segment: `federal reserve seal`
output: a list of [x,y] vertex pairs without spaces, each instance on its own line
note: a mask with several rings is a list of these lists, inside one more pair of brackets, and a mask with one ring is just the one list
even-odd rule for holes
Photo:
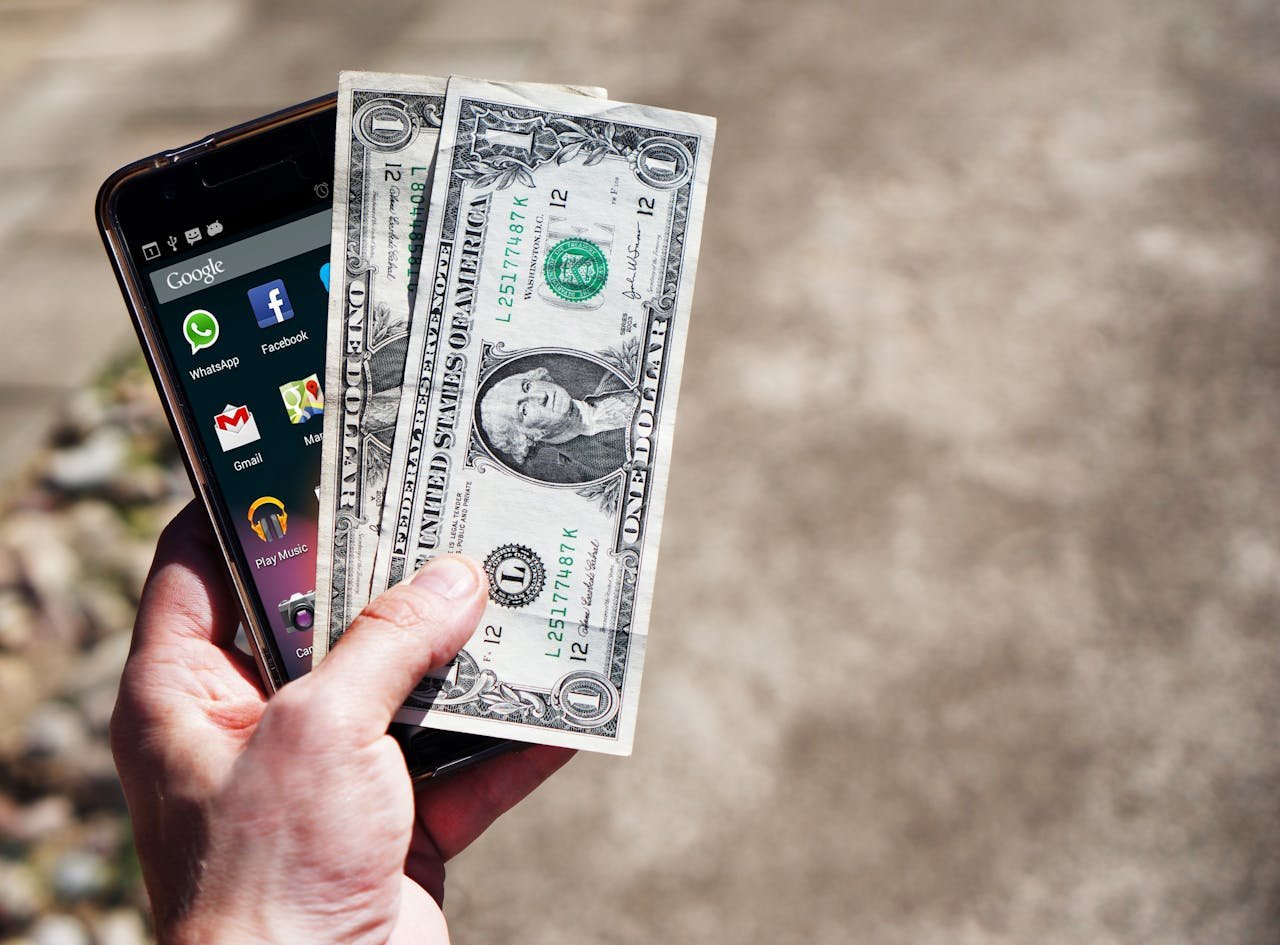
[[608,273],[608,262],[604,253],[594,242],[576,237],[564,239],[554,245],[548,253],[544,263],[544,276],[549,287],[558,297],[567,301],[578,302],[590,299],[599,293],[605,284]]
[[511,608],[522,607],[536,600],[545,584],[545,569],[539,557],[528,547],[517,544],[507,544],[496,549],[487,556],[483,565],[490,579],[490,599],[499,605]]

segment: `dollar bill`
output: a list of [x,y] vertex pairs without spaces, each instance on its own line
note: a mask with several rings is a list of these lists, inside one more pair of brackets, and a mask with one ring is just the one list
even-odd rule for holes
[[339,78],[325,390],[330,405],[324,416],[317,559],[317,585],[313,663],[322,660],[334,638],[368,601],[409,336],[411,296],[415,290],[446,83],[444,78],[343,71]]
[[[334,207],[325,385],[333,405],[325,416],[318,534],[332,539],[319,542],[313,663],[318,663],[376,590],[372,580],[413,310],[441,117],[447,79],[438,77],[348,71],[340,73],[335,148]],[[605,89],[587,86],[537,86],[546,89],[604,98]]]
[[482,560],[490,582],[490,604],[479,629],[446,672],[426,679],[398,715],[400,722],[627,755],[631,747],[680,376],[715,126],[710,118],[613,102],[597,102],[529,87],[453,79],[448,86],[429,215],[422,287],[413,321],[374,580],[376,586],[398,582],[440,552],[463,552]]

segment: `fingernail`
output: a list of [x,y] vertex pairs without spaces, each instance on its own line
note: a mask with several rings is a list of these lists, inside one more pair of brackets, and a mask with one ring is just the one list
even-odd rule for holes
[[474,570],[456,558],[446,557],[430,561],[412,580],[415,585],[449,599],[459,599],[467,596],[475,589],[476,579]]

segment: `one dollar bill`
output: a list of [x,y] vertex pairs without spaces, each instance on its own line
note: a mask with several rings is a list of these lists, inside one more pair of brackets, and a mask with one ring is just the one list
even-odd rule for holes
[[678,391],[715,127],[712,118],[553,93],[536,87],[453,79],[446,95],[419,295],[411,332],[374,584],[396,584],[438,553],[461,552],[482,560],[490,582],[490,605],[476,633],[444,675],[425,680],[397,718],[437,728],[625,754],[631,750]]
[[446,82],[443,78],[343,71],[339,77],[325,389],[329,406],[324,415],[315,624],[313,663],[323,659],[333,639],[344,630],[369,599],[409,335],[411,294],[416,284]]

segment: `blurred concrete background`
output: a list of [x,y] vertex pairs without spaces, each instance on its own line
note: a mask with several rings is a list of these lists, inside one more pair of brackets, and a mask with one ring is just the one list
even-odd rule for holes
[[[131,331],[91,223],[91,198],[104,175],[126,160],[333,87],[339,67],[450,72],[607,85],[614,97],[712,114],[720,119],[635,757],[582,757],[454,863],[447,904],[456,942],[1051,943],[1280,942],[1280,647],[1280,512],[1271,490],[1280,461],[1280,7],[1256,0],[727,2],[454,0],[386,3],[0,1],[0,280],[4,285],[0,467],[12,498],[0,544],[60,516],[65,565],[133,592],[157,524],[182,498],[183,484],[153,473],[151,490],[77,480],[97,416],[121,426],[157,465],[173,466],[147,380],[131,365],[87,400],[84,389],[115,353],[132,353]],[[76,894],[75,853],[96,850],[128,881],[127,855],[106,826],[112,803],[75,786],[69,805],[41,795],[20,752],[50,757],[98,731],[110,691],[57,690],[58,640],[110,668],[129,620],[127,605],[81,605],[51,643],[5,616],[58,610],[55,562],[17,561],[18,603],[0,612],[0,691],[8,679],[8,786],[0,780],[0,889],[28,889],[27,914],[7,927],[19,940],[122,942],[140,937],[133,891]],[[76,560],[109,532],[125,564]]]

